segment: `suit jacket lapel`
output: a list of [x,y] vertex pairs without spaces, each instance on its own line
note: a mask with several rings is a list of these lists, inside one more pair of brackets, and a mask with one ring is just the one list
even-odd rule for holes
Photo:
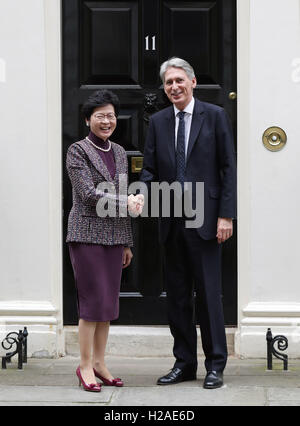
[[82,146],[85,151],[87,154],[90,160],[99,173],[104,177],[106,181],[112,182],[113,181],[111,176],[109,172],[100,155],[96,152],[94,147],[86,140],[86,139],[82,141]]
[[193,148],[201,129],[204,119],[204,109],[201,103],[201,102],[196,99],[195,100],[195,104],[192,119],[190,134],[188,146],[187,159],[186,161],[188,161]]
[[169,110],[166,116],[167,126],[167,136],[165,140],[167,144],[167,147],[171,162],[172,166],[176,168],[176,162],[175,141],[175,115],[173,105]]

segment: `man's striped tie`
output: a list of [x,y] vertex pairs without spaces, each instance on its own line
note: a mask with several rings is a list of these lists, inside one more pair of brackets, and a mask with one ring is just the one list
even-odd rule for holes
[[179,117],[179,123],[177,135],[177,150],[176,159],[177,167],[176,180],[181,183],[182,187],[184,187],[185,175],[185,122],[184,120],[185,112],[181,111],[176,115]]

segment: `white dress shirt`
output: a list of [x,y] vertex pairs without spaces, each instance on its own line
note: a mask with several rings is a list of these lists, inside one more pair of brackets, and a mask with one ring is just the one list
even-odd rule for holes
[[[184,121],[185,119],[185,155],[187,158],[188,145],[191,126],[192,121],[192,117],[194,108],[195,100],[193,97],[190,103],[189,103],[183,111],[185,112]],[[179,124],[179,117],[176,115],[180,112],[179,108],[178,110],[174,104],[175,120],[175,149],[177,149],[177,135]]]

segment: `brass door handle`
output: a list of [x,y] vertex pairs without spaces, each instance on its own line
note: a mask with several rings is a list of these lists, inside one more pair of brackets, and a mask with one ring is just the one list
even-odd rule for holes
[[236,100],[237,98],[237,93],[235,92],[230,92],[228,96],[230,100]]

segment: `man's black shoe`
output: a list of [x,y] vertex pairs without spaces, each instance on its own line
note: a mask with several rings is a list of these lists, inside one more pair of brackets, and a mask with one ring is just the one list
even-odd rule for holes
[[179,383],[184,381],[195,380],[196,380],[196,373],[191,374],[187,374],[182,370],[178,368],[173,368],[168,374],[158,379],[157,382],[158,385],[167,385]]
[[223,374],[222,372],[212,371],[208,371],[204,381],[203,387],[206,389],[215,389],[221,387],[223,384]]

